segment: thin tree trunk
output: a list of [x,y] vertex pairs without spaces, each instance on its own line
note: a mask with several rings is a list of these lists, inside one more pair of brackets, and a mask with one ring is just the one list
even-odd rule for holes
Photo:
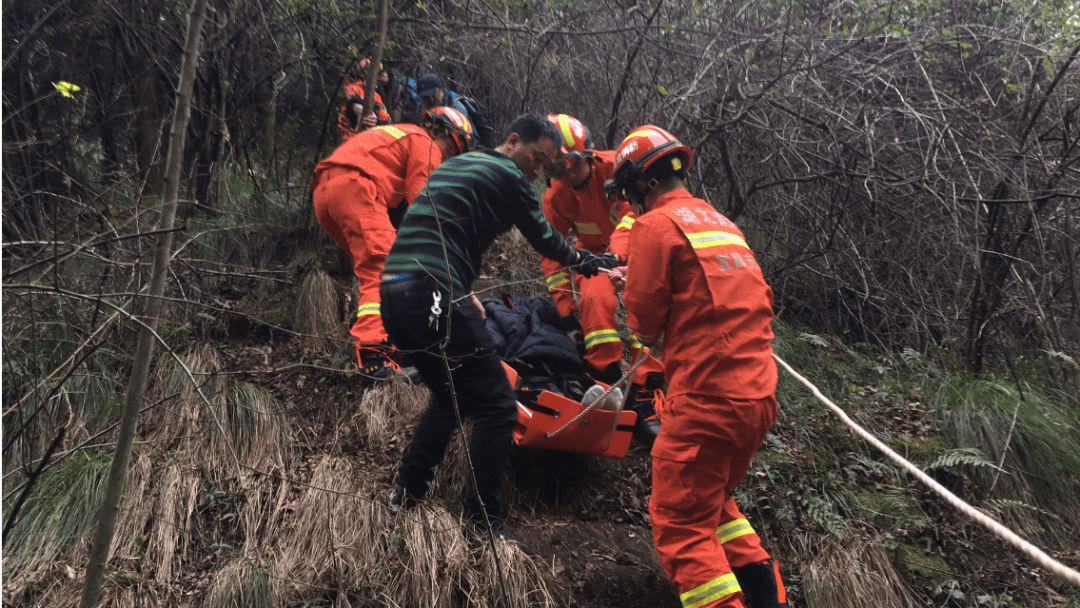
[[374,94],[378,77],[381,72],[381,65],[388,23],[388,0],[379,0],[379,30],[377,43],[370,59],[365,87],[365,96],[362,113],[357,122],[357,132],[363,129],[363,118],[369,115],[374,107]]
[[655,8],[649,16],[635,45],[629,54],[622,78],[614,99],[610,116],[607,126],[606,139],[608,149],[616,149],[619,142],[615,140],[619,125],[618,117],[622,99],[628,87],[630,75],[637,55],[645,41],[647,31],[663,4],[663,0],[659,0]]
[[120,499],[123,494],[140,404],[143,398],[154,348],[154,333],[162,306],[166,278],[171,251],[172,229],[174,223],[181,175],[186,128],[189,122],[191,98],[200,48],[201,32],[208,0],[194,0],[188,18],[188,29],[176,100],[176,108],[172,125],[166,163],[166,174],[163,190],[161,220],[158,229],[162,232],[157,236],[151,283],[143,314],[144,326],[140,333],[118,437],[116,451],[110,468],[104,502],[99,513],[93,545],[89,555],[80,608],[92,608],[97,605],[117,519]]

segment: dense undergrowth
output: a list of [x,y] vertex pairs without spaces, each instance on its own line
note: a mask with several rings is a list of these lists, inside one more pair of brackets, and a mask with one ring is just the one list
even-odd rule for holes
[[[496,605],[508,592],[516,605],[661,605],[672,598],[648,548],[648,455],[639,444],[624,461],[562,460],[553,455],[517,454],[510,498],[515,523],[542,546],[541,563],[501,549],[500,558],[463,544],[454,519],[466,461],[457,448],[439,473],[430,508],[416,520],[392,519],[383,505],[385,490],[424,399],[423,390],[398,385],[361,390],[345,332],[352,280],[340,271],[330,243],[269,230],[272,208],[235,210],[248,224],[222,210],[191,216],[176,279],[201,306],[171,304],[161,334],[171,351],[162,354],[142,420],[105,595],[117,606],[185,602],[204,606]],[[793,605],[825,607],[875,596],[881,606],[1080,606],[1080,590],[1070,588],[954,511],[880,453],[857,438],[802,386],[781,370],[781,416],[736,497],[784,568]],[[1052,352],[1031,361],[1018,354],[999,368],[972,375],[942,349],[895,353],[805,331],[783,316],[776,321],[776,352],[871,432],[968,501],[1075,567],[1080,561],[1080,426],[1080,370],[1071,358]],[[53,428],[67,428],[66,437],[28,496],[4,542],[4,602],[14,606],[68,606],[76,596],[90,531],[110,458],[110,433],[121,409],[129,336],[118,328],[64,384],[45,378],[83,337],[62,323],[44,323],[31,342],[12,316],[5,317],[5,395],[38,395],[10,407],[5,417],[4,520],[10,516]],[[489,252],[483,286],[492,292],[544,293],[537,262],[513,233]],[[618,580],[600,559],[602,541],[577,545],[542,530],[574,525],[583,538],[605,526],[625,532],[638,544],[618,546],[636,575]],[[38,315],[108,315],[90,304],[33,296]]]

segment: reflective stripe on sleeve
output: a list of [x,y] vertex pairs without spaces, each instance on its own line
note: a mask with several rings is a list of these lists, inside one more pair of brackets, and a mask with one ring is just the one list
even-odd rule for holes
[[617,329],[602,329],[588,333],[584,339],[586,349],[588,349],[601,344],[620,341]]
[[570,276],[568,272],[564,270],[560,270],[546,277],[547,286],[549,290],[560,288],[570,283]]

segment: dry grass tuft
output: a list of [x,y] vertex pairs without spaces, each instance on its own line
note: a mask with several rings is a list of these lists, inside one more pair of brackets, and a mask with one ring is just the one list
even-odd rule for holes
[[[248,476],[239,521],[245,541],[244,555],[259,555],[260,535],[276,530],[276,510],[284,504],[286,485],[265,476],[250,475],[252,470],[277,473],[286,469],[296,450],[291,431],[279,404],[271,395],[248,384],[234,385],[217,375],[221,360],[215,350],[202,344],[182,359],[211,404],[209,408],[186,373],[172,358],[162,359],[153,391],[166,405],[148,410],[148,442],[135,461],[122,507],[123,514],[112,545],[115,557],[145,561],[145,574],[160,584],[168,585],[177,569],[193,558],[203,522],[198,513],[216,500],[231,500],[240,487],[236,479],[238,461]],[[214,490],[213,497],[204,487]]]
[[285,605],[284,585],[273,563],[269,560],[262,565],[247,559],[240,559],[230,565],[218,570],[207,594],[206,600],[203,605],[209,608],[256,607],[263,608],[277,608]]
[[809,608],[860,608],[864,606],[874,606],[878,608],[917,608],[906,592],[902,581],[895,571],[879,538],[865,539],[852,537],[846,541],[833,543],[826,547],[811,564],[804,579],[805,599]]
[[339,314],[338,294],[334,283],[328,275],[318,268],[313,268],[304,278],[300,287],[295,308],[293,330],[304,335],[307,342],[311,347],[320,350],[332,349],[332,342],[344,333]]
[[155,505],[154,494],[147,491],[154,473],[154,459],[149,450],[142,450],[135,459],[129,470],[124,494],[120,506],[120,513],[112,542],[110,553],[113,559],[140,559],[135,539],[145,531],[148,521],[152,518]]
[[168,584],[172,579],[173,567],[180,568],[185,557],[193,557],[189,552],[192,536],[196,534],[195,526],[197,521],[193,517],[198,501],[202,484],[202,473],[196,469],[173,467],[166,469],[163,485],[158,502],[154,525],[146,547],[147,562],[156,566],[154,579],[161,584]]
[[421,385],[414,385],[406,381],[381,382],[364,391],[357,413],[354,415],[352,423],[356,425],[358,435],[365,438],[367,446],[372,451],[381,452],[387,450],[391,442],[395,440],[402,443],[412,436],[407,425],[415,423],[426,408],[430,398],[430,393],[427,388]]
[[[365,580],[378,563],[385,546],[380,530],[386,529],[387,508],[370,500],[357,496],[356,480],[358,476],[353,469],[350,457],[324,457],[313,472],[309,486],[302,487],[302,493],[276,539],[275,551],[280,571],[286,579],[305,582],[318,587],[347,589]],[[312,589],[295,589],[300,595]]]
[[483,587],[488,589],[486,605],[495,606],[503,606],[502,597],[502,589],[505,584],[505,593],[509,601],[507,608],[531,608],[535,607],[554,608],[557,604],[548,589],[544,578],[537,565],[539,561],[524,554],[515,543],[505,541],[496,543],[495,547],[498,557],[497,562],[489,544],[484,544],[478,553],[483,577]]
[[388,566],[385,575],[391,582],[388,595],[403,606],[429,606],[433,608],[448,608],[453,605],[469,566],[467,545],[461,530],[460,519],[438,506],[417,509],[401,515],[388,523],[386,542],[391,558],[384,561]]
[[136,575],[131,576],[115,575],[106,579],[106,585],[103,587],[99,605],[114,608],[156,608],[169,604],[175,605],[176,598],[170,598],[171,601],[164,600],[160,595],[161,589],[146,582]]

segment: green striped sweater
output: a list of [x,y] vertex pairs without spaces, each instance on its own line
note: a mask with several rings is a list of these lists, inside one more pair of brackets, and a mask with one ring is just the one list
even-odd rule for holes
[[384,266],[384,274],[432,275],[447,285],[451,277],[455,291],[467,292],[480,271],[482,254],[498,236],[516,225],[532,247],[544,256],[567,264],[575,255],[575,249],[546,222],[531,185],[524,174],[510,158],[493,150],[485,149],[450,158],[442,163],[431,175],[420,195],[413,202],[403,220]]

